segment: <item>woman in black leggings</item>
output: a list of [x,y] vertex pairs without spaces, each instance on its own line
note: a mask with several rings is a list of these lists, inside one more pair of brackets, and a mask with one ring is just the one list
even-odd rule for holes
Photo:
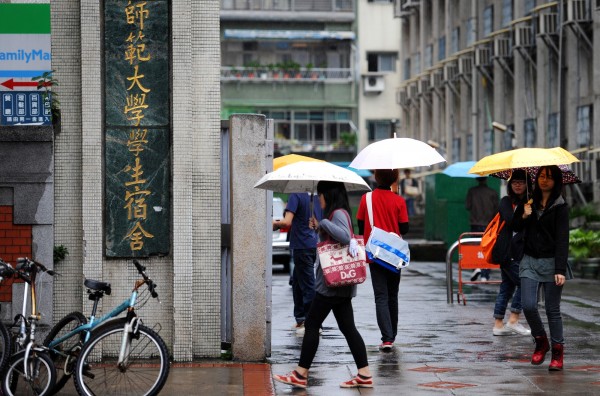
[[[340,384],[341,388],[373,388],[373,381],[368,364],[366,348],[363,340],[355,325],[351,299],[356,295],[356,285],[331,288],[326,286],[322,270],[317,255],[316,286],[316,294],[305,322],[305,333],[302,344],[300,360],[296,369],[285,375],[273,375],[274,380],[300,388],[307,388],[308,373],[319,345],[319,328],[332,310],[340,330],[346,338],[358,370],[358,374],[353,378]],[[320,204],[323,209],[323,219],[319,222],[313,217],[309,222],[310,227],[319,231],[319,237],[321,241],[331,238],[344,244],[349,244],[351,239],[351,212],[346,191],[343,183],[320,181],[317,186]]]

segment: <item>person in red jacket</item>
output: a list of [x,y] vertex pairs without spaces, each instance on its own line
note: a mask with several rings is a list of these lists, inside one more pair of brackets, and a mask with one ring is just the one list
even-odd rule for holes
[[515,232],[525,231],[524,255],[520,265],[522,307],[536,344],[531,363],[538,366],[544,362],[546,353],[550,350],[548,338],[538,310],[538,289],[544,288],[545,306],[552,346],[552,357],[549,370],[558,371],[563,370],[563,353],[564,347],[563,326],[560,308],[560,304],[563,287],[567,278],[567,263],[569,243],[569,226],[568,207],[562,195],[562,172],[558,166],[541,166],[537,173],[532,200],[517,207],[511,225]]
[[[391,351],[397,334],[398,316],[398,300],[399,286],[401,274],[393,272],[375,263],[369,263],[371,278],[374,291],[377,322],[381,332],[381,340],[380,351]],[[374,174],[377,186],[372,193],[373,222],[375,226],[389,232],[393,232],[399,235],[405,235],[409,230],[409,221],[405,199],[391,191],[391,186],[397,182],[399,174],[398,169],[377,169]],[[359,234],[363,234],[364,240],[368,241],[372,229],[369,219],[365,194],[361,199],[357,214],[357,219]]]

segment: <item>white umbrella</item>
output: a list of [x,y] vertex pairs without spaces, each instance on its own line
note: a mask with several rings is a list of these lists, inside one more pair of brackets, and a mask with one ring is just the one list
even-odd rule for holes
[[282,167],[272,172],[265,174],[253,187],[282,193],[315,192],[318,181],[327,181],[340,182],[344,183],[347,191],[365,191],[370,189],[366,182],[355,172],[327,162],[310,162],[302,161],[287,165]]
[[431,165],[446,161],[432,146],[419,140],[408,138],[399,138],[395,137],[375,142],[370,144],[361,151],[352,162],[349,166],[358,169],[391,169],[410,168]]

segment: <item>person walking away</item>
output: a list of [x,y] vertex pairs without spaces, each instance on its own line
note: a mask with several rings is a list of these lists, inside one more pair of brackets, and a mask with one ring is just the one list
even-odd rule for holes
[[[466,208],[470,213],[470,232],[484,232],[488,224],[493,218],[498,211],[499,201],[498,193],[491,188],[487,186],[487,177],[476,177],[478,185],[470,188],[467,193],[466,200]],[[490,280],[490,269],[481,270],[477,269],[472,273],[471,281],[476,281],[480,274],[482,282]]]
[[289,195],[283,220],[273,220],[273,231],[282,228],[290,228],[290,247],[294,263],[294,268],[292,276],[292,286],[294,306],[294,315],[296,322],[293,328],[299,336],[304,334],[304,321],[315,295],[315,283],[314,266],[316,259],[316,248],[318,240],[316,232],[308,227],[311,216],[311,199],[313,200],[312,209],[316,218],[320,220],[322,216],[322,211],[316,195],[311,198],[311,193],[294,193]]
[[[398,321],[398,296],[401,273],[396,273],[372,262],[369,265],[372,284],[374,292],[377,322],[381,333],[380,351],[391,351],[397,335]],[[378,228],[404,236],[409,230],[409,220],[405,200],[392,192],[390,186],[397,182],[399,174],[398,169],[391,170],[385,169],[376,169],[375,176],[378,187],[372,191],[372,200],[373,222]],[[359,233],[363,235],[367,242],[372,230],[369,220],[365,193],[361,199],[357,214]]]
[[[302,344],[299,362],[296,369],[285,375],[273,375],[274,380],[299,388],[306,388],[308,384],[308,374],[319,345],[319,330],[329,313],[333,311],[337,323],[348,344],[358,370],[358,374],[351,379],[340,384],[341,388],[373,388],[373,380],[368,364],[366,348],[362,337],[356,328],[352,304],[352,299],[356,294],[357,285],[351,285],[339,287],[327,287],[321,266],[317,263],[316,278],[316,295],[305,322],[305,333]],[[331,238],[343,244],[349,244],[352,236],[351,212],[345,187],[341,182],[320,181],[317,186],[321,208],[323,209],[323,218],[320,222],[315,216],[310,219],[310,228],[318,230],[320,242]]]
[[405,177],[400,180],[400,193],[404,199],[407,207],[408,216],[413,216],[416,214],[415,205],[415,200],[420,197],[420,191],[419,184],[417,180],[412,178],[410,169],[404,169],[404,173]]
[[[519,323],[519,318],[522,311],[521,300],[521,292],[519,272],[519,264],[523,256],[524,241],[523,236],[524,232],[514,233],[509,225],[512,221],[514,210],[517,205],[525,203],[528,199],[527,192],[531,190],[531,184],[527,179],[526,172],[522,169],[516,169],[512,174],[508,182],[507,191],[508,195],[502,198],[499,205],[499,213],[504,225],[497,240],[493,255],[500,265],[501,275],[501,282],[495,304],[493,316],[495,320],[493,331],[493,336],[502,336],[518,334],[525,335],[530,335],[531,331]],[[504,319],[508,302],[512,298],[509,320],[504,325]]]
[[513,217],[512,228],[515,232],[525,231],[524,255],[520,265],[521,290],[523,310],[535,341],[535,347],[531,360],[531,364],[538,365],[543,363],[550,348],[547,335],[538,310],[538,289],[543,288],[545,299],[545,309],[549,328],[552,347],[552,355],[549,371],[559,371],[563,369],[564,338],[560,304],[563,287],[567,279],[572,279],[571,274],[568,270],[569,228],[568,206],[562,196],[562,172],[557,165],[539,167],[535,181],[532,201],[518,206]]

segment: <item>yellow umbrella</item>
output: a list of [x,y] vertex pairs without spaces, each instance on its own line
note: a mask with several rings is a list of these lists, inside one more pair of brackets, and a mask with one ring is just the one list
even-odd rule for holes
[[560,147],[553,148],[523,148],[506,151],[487,156],[478,161],[469,171],[469,173],[476,174],[483,176],[509,169],[555,165],[564,165],[579,161],[576,157],[566,150]]
[[289,154],[284,156],[278,157],[273,160],[273,170],[277,170],[282,167],[288,165],[298,162],[305,161],[315,161],[324,162],[324,161],[310,157],[294,154]]

